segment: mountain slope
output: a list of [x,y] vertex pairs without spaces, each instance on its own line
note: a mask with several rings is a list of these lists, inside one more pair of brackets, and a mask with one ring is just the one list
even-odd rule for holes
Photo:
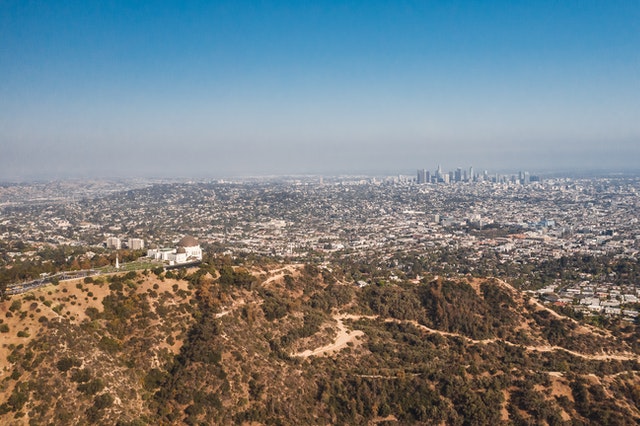
[[[243,268],[222,263],[214,267],[164,276],[133,274],[114,276],[100,282],[64,283],[1,303],[9,331],[0,335],[7,358],[2,383],[0,422],[8,424],[81,424],[86,422],[108,424],[328,424],[495,424],[500,423],[527,424],[635,424],[640,421],[640,360],[632,345],[608,332],[575,322],[545,308],[496,279],[438,279],[428,282],[356,287],[334,270],[306,265],[255,265]],[[28,337],[18,337],[28,320]]]

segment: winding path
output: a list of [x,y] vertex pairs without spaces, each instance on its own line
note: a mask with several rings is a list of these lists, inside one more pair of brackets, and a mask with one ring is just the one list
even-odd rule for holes
[[[433,329],[423,325],[414,320],[402,320],[391,318],[385,318],[383,322],[409,323],[427,332],[449,337],[457,337],[475,344],[487,344],[501,342],[507,345],[516,347],[521,346],[527,351],[536,352],[546,352],[563,351],[580,358],[591,360],[617,360],[621,361],[628,360],[640,361],[640,355],[629,352],[623,352],[615,354],[586,354],[567,349],[559,346],[543,345],[538,345],[522,346],[502,339],[496,338],[476,340],[460,334]],[[319,356],[334,353],[346,347],[348,343],[353,341],[358,337],[364,335],[363,331],[357,330],[348,331],[343,321],[345,319],[357,320],[362,319],[378,319],[378,316],[373,316],[346,314],[341,314],[334,317],[338,325],[338,334],[333,342],[312,350],[307,350],[292,355],[300,357]]]

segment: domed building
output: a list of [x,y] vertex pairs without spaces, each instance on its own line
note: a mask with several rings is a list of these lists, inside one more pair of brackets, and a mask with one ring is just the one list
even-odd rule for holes
[[176,248],[169,248],[149,249],[146,256],[156,260],[168,262],[171,265],[186,263],[197,262],[202,260],[202,251],[198,241],[193,236],[184,236],[178,243]]
[[179,247],[192,247],[199,246],[198,242],[194,237],[190,236],[185,236],[181,239],[180,239],[177,245]]
[[194,260],[202,260],[202,251],[200,247],[199,243],[194,237],[190,236],[184,236],[178,243],[177,254],[183,252],[186,256],[187,261]]

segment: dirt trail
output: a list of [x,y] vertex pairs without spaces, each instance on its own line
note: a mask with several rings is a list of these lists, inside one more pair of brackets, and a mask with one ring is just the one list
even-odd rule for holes
[[[605,329],[601,329],[591,325],[582,323],[575,319],[561,314],[542,303],[534,297],[530,297],[528,301],[536,305],[539,310],[545,311],[556,318],[563,320],[567,320],[577,325],[580,330],[585,333],[593,333],[604,336],[615,338],[611,332],[611,331]],[[497,283],[506,289],[511,292],[512,296],[520,298],[523,302],[527,299],[525,295],[514,288],[512,285],[505,281],[498,278],[493,278]]]
[[299,272],[300,267],[299,265],[291,264],[275,270],[269,271],[269,274],[275,274],[269,277],[263,281],[261,285],[265,286],[275,281],[282,279],[286,275],[290,275],[294,276],[295,274]]
[[[290,264],[281,268],[269,271],[269,274],[275,274],[265,279],[259,284],[264,287],[275,281],[282,279],[286,275],[295,275],[300,267],[294,264]],[[243,306],[248,302],[243,298],[234,301],[228,306],[224,307],[222,311],[214,315],[215,318],[220,318],[225,316],[229,314],[238,308]]]
[[[313,356],[319,356],[336,352],[345,347],[347,343],[353,341],[358,337],[364,335],[363,331],[357,330],[349,332],[346,328],[343,322],[344,319],[356,320],[363,319],[378,319],[378,316],[357,315],[349,314],[334,315],[334,319],[338,322],[338,333],[333,343],[314,349],[294,354],[294,356],[306,357]],[[522,346],[525,350],[533,352],[545,352],[564,351],[574,356],[590,360],[633,360],[640,361],[640,355],[628,352],[623,352],[615,354],[586,354],[567,349],[559,346],[543,345],[532,345],[530,346]],[[409,323],[427,332],[449,337],[457,337],[475,344],[487,344],[501,342],[510,346],[520,346],[520,345],[498,338],[494,338],[478,340],[456,333],[433,329],[423,325],[414,320],[402,320],[391,318],[386,318],[383,322]]]
[[[339,351],[365,333],[359,330],[348,330],[343,321],[365,319],[375,320],[380,316],[345,314],[336,314],[333,318],[337,323],[338,331],[334,341],[326,345],[313,349],[306,350],[291,355],[306,358],[312,356],[320,356],[332,354]],[[623,352],[615,354],[584,354],[558,346],[544,345],[523,346],[526,351],[546,352],[563,351],[580,358],[591,360],[635,360],[640,362],[640,355],[629,352]],[[402,320],[391,318],[385,318],[384,322],[409,323],[427,332],[449,337],[457,337],[475,344],[487,344],[501,342],[510,346],[522,346],[517,344],[498,338],[494,338],[478,340],[456,333],[433,329],[421,324],[414,320]],[[297,265],[289,265],[269,272],[273,275],[262,282],[263,286],[282,278],[287,274],[295,273]],[[240,306],[246,304],[245,300],[238,300],[221,312],[214,315],[218,318],[225,316]],[[539,308],[547,311],[559,318],[566,318],[533,299]],[[501,280],[496,280],[514,295],[519,294],[512,286]]]
[[[523,346],[528,351],[544,352],[563,351],[580,358],[592,360],[635,360],[640,361],[640,356],[634,353],[628,352],[623,352],[615,354],[586,354],[574,351],[560,346],[542,345]],[[458,337],[475,344],[486,344],[500,342],[510,346],[521,346],[503,339],[495,338],[476,340],[463,335],[429,328],[413,320],[409,321],[405,321],[393,319],[385,319],[385,322],[409,322],[419,328],[429,332],[451,337]]]
[[[630,352],[624,352],[616,354],[585,354],[568,349],[560,346],[542,345],[533,345],[529,346],[523,346],[525,350],[530,351],[544,352],[563,351],[575,356],[591,360],[636,360],[640,361],[640,356]],[[419,328],[429,332],[451,337],[458,337],[475,344],[486,344],[500,342],[510,346],[521,346],[503,339],[495,338],[476,340],[460,334],[433,329],[420,324],[413,320],[406,321],[393,319],[385,319],[385,322],[409,322]]]
[[[590,360],[617,360],[621,361],[628,360],[633,360],[640,361],[640,356],[633,353],[625,352],[614,354],[585,354],[581,353],[558,346],[540,345],[542,346],[525,346],[524,348],[529,351],[546,352],[563,351],[575,356]],[[503,341],[505,344],[513,346],[518,346],[508,341]]]

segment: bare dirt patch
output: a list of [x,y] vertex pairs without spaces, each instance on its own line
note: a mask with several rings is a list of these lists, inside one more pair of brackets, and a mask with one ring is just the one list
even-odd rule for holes
[[311,356],[320,356],[329,355],[337,352],[346,347],[351,342],[356,343],[358,338],[365,334],[359,330],[348,330],[343,321],[351,316],[343,315],[334,316],[334,318],[337,322],[338,332],[334,341],[326,345],[311,350],[307,350],[292,355],[305,358]]

